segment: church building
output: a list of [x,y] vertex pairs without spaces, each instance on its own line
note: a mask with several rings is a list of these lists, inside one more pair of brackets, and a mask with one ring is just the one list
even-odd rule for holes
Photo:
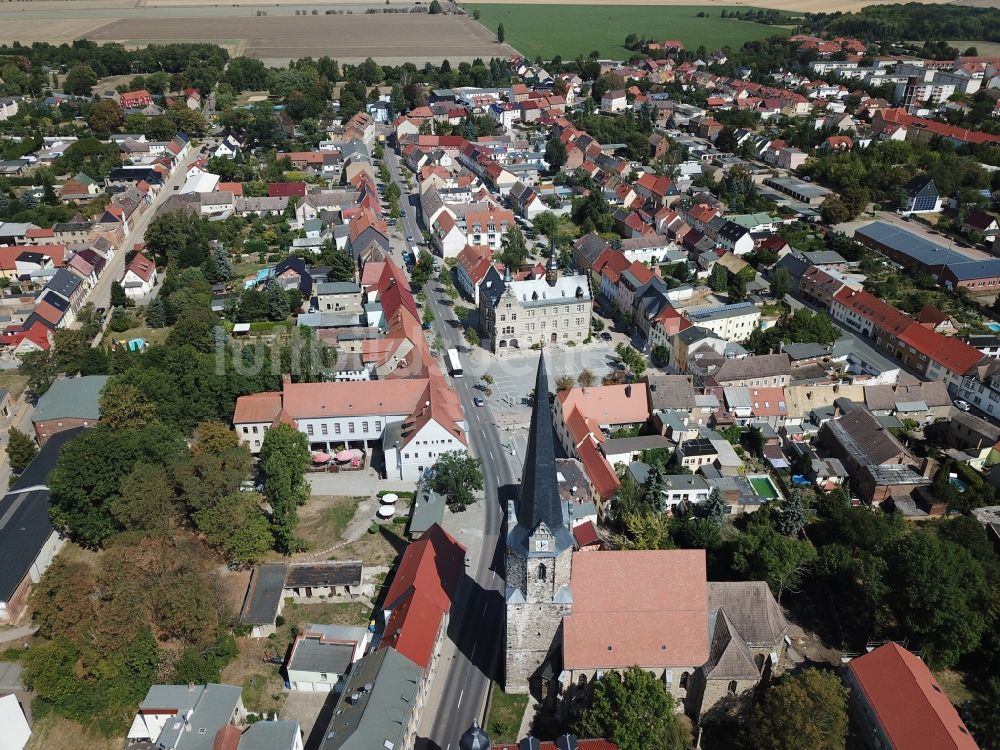
[[781,662],[788,625],[766,582],[708,582],[705,550],[575,551],[568,516],[558,492],[553,426],[544,358],[540,358],[536,376],[535,399],[516,512],[509,512],[506,558],[505,692],[529,694],[553,704],[558,696],[560,712],[574,713],[587,703],[592,685],[609,673],[636,665],[657,676],[678,707],[698,722],[741,713],[754,689]]

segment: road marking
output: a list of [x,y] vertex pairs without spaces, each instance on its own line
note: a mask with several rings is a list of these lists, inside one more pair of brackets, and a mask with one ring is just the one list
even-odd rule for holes
[[489,455],[491,459],[491,461],[495,461],[495,459],[493,455],[491,450],[488,450]]
[[500,483],[500,478],[498,474],[496,477],[496,481],[499,486]]
[[457,708],[460,708],[463,696],[464,696],[464,689],[460,692],[460,696],[458,701]]
[[485,606],[484,604],[483,614],[484,616],[486,612],[488,607],[488,604],[486,604]]
[[472,650],[470,658],[473,657],[474,657],[476,649],[478,645],[478,640],[474,645]]

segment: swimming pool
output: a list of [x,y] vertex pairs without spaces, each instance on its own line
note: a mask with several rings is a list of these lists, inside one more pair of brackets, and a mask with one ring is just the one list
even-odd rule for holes
[[995,322],[991,322],[987,324],[987,328],[995,332],[1000,332],[1000,323]]
[[778,492],[770,479],[766,476],[756,476],[747,478],[756,494],[766,499],[774,499],[778,497]]

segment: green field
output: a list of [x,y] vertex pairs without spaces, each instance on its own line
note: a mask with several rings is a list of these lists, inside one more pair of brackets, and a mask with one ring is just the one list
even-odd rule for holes
[[[558,54],[568,60],[597,50],[602,58],[626,59],[632,54],[622,46],[627,35],[633,32],[641,37],[663,39],[679,39],[691,50],[703,45],[710,51],[724,47],[737,48],[747,41],[788,34],[788,29],[732,19],[721,19],[721,6],[650,6],[606,5],[498,4],[473,4],[462,4],[470,14],[477,9],[481,12],[480,23],[494,32],[500,22],[504,24],[506,35],[505,41],[531,60],[540,55],[547,60]],[[749,6],[727,6],[727,10],[747,10]],[[702,18],[697,17],[698,12],[706,12],[710,16]]]

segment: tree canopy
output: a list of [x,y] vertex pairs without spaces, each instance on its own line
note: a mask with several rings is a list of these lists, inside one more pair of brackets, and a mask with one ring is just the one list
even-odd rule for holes
[[638,667],[631,667],[622,673],[614,672],[607,673],[593,684],[589,703],[576,723],[575,731],[578,736],[607,738],[616,743],[620,750],[647,750],[654,747],[663,750],[683,750],[689,746],[690,739],[678,723],[672,697],[652,674]]
[[785,676],[769,688],[763,700],[752,712],[750,734],[752,746],[759,750],[844,750],[848,729],[847,700],[848,691],[835,673],[812,668]]

